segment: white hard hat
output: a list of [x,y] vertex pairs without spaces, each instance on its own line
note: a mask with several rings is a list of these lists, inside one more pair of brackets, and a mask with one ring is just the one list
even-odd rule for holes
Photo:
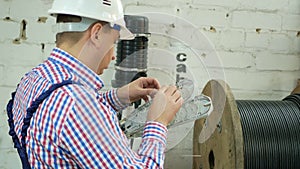
[[59,29],[67,31],[85,31],[90,25],[96,21],[102,21],[109,22],[111,26],[115,28],[119,28],[120,32],[120,39],[134,39],[134,35],[126,28],[126,25],[124,20],[124,16],[122,4],[120,0],[87,0],[89,1],[83,0],[54,0],[52,7],[48,12],[53,16],[57,16],[59,14],[73,15],[82,17],[82,22],[76,23],[58,23]]

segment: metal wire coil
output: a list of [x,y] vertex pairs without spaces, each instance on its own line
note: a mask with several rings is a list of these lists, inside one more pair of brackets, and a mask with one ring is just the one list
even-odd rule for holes
[[244,143],[244,156],[245,164],[244,162],[245,169],[260,169],[258,168],[267,169],[291,169],[300,168],[300,130],[300,94],[295,94],[289,96],[282,101],[261,101],[237,100],[237,106],[241,117],[241,121]]

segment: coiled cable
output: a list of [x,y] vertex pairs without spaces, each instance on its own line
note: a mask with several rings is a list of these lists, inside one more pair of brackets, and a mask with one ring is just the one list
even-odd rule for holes
[[300,94],[295,94],[287,97],[281,101],[264,101],[242,100],[237,100],[236,102],[240,114],[244,143],[244,162],[245,169],[256,169],[260,168],[265,169],[291,169],[300,168],[300,159],[299,161],[300,153]]

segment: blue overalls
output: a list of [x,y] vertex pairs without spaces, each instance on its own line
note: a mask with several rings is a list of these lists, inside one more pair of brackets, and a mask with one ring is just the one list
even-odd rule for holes
[[66,80],[61,83],[52,85],[48,90],[44,92],[35,100],[33,102],[30,107],[26,110],[27,114],[23,121],[23,125],[21,131],[21,137],[22,135],[21,144],[15,131],[15,129],[13,119],[13,114],[12,112],[13,104],[16,92],[13,92],[11,95],[12,99],[8,102],[7,107],[8,123],[10,128],[9,130],[9,134],[12,138],[14,144],[14,148],[16,148],[21,159],[23,169],[29,169],[31,168],[29,164],[28,157],[26,151],[26,142],[25,144],[27,134],[27,130],[30,124],[31,119],[39,106],[53,91],[65,85],[74,84],[81,84],[70,80]]

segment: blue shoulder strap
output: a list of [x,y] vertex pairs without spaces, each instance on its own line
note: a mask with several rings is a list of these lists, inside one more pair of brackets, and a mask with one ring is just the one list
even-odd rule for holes
[[20,142],[15,131],[15,127],[14,126],[12,108],[13,110],[13,104],[16,92],[11,93],[11,100],[8,102],[7,107],[8,123],[10,128],[9,131],[9,135],[11,136],[14,143],[14,148],[16,148],[21,159],[23,169],[30,169],[28,158],[26,151],[26,142],[27,130],[30,124],[31,119],[39,106],[53,91],[65,85],[74,84],[81,84],[70,80],[66,80],[61,83],[52,85],[48,90],[44,92],[35,100],[33,102],[30,107],[26,110],[27,112],[26,116],[24,119],[22,128],[21,133],[22,136],[21,143]]

